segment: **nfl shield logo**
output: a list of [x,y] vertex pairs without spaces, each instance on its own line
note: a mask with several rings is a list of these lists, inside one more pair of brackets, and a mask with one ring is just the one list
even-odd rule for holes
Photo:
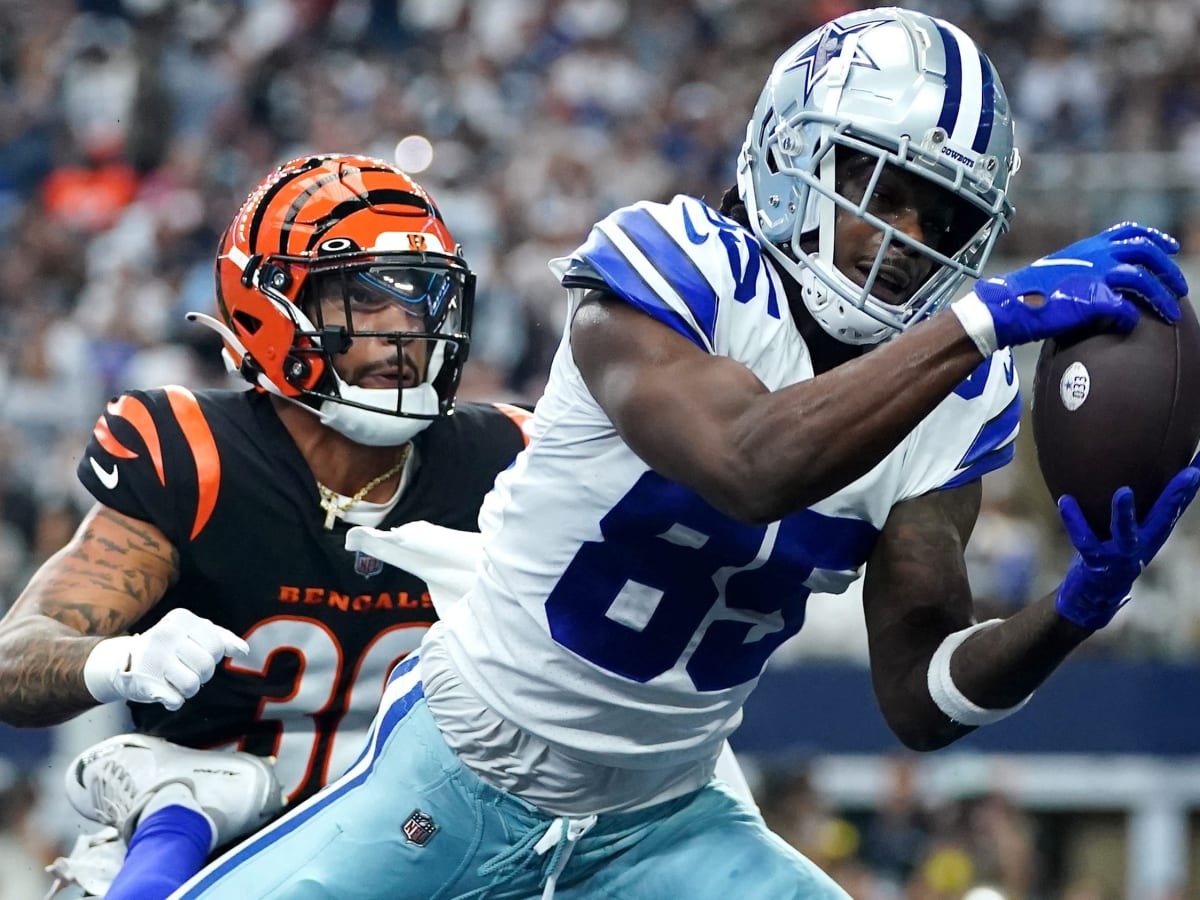
[[384,563],[379,559],[369,555],[361,551],[357,551],[355,557],[355,562],[354,567],[357,574],[367,578],[372,577],[380,573],[384,567]]
[[430,816],[419,809],[413,811],[403,825],[402,830],[406,838],[409,842],[419,846],[425,846],[438,829],[438,827]]

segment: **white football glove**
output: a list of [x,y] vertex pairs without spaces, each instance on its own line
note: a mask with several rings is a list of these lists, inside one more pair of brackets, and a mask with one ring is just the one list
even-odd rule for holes
[[225,657],[249,653],[249,646],[234,633],[185,609],[177,608],[166,614],[160,621],[143,633],[105,639],[94,647],[85,664],[83,673],[86,686],[94,698],[101,703],[123,700],[145,703],[157,702],[169,710],[176,711],[211,678],[217,666]]

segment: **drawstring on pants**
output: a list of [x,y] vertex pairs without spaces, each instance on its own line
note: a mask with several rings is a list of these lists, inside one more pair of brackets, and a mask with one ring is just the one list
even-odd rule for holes
[[553,847],[553,850],[541,900],[553,900],[557,881],[570,858],[576,842],[594,826],[597,820],[597,816],[593,814],[579,819],[564,817],[556,818],[534,847],[534,851],[539,855],[543,855]]
[[[553,900],[558,879],[568,862],[577,841],[596,824],[597,816],[593,814],[579,818],[563,816],[555,818],[538,838],[538,830],[532,830],[524,837],[509,849],[484,863],[477,872],[482,876],[496,873],[516,862],[518,858],[529,853],[530,849],[539,857],[553,850],[548,863],[548,871],[539,883],[544,885],[542,900]],[[488,888],[479,888],[480,893]]]

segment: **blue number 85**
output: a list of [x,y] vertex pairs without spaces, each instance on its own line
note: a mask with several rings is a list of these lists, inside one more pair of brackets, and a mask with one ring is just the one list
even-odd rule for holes
[[[673,669],[687,656],[686,671],[698,691],[725,690],[757,677],[773,649],[801,628],[809,590],[803,584],[813,571],[814,547],[837,535],[826,517],[805,512],[768,526],[745,525],[725,517],[691,491],[648,471],[600,522],[603,540],[584,543],[545,602],[551,634],[558,643],[603,669],[643,683]],[[853,548],[843,545],[839,557],[847,553],[865,558],[864,540],[873,540],[874,530],[855,522]]]

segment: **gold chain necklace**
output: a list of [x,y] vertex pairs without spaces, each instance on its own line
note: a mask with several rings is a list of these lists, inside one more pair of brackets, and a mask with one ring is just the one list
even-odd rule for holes
[[358,503],[373,489],[403,470],[411,450],[411,442],[404,444],[399,460],[386,471],[369,481],[352,496],[346,498],[317,481],[317,485],[320,496],[320,507],[326,511],[324,529],[332,529],[335,519],[344,516],[348,510]]

